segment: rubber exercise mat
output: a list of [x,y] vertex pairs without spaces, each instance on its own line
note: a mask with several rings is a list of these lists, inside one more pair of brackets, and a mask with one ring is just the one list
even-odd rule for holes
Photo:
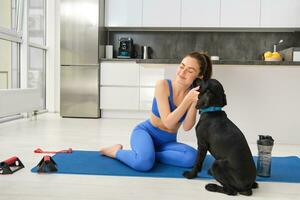
[[[139,172],[134,170],[123,164],[119,161],[101,155],[96,151],[74,151],[70,154],[57,154],[52,157],[57,164],[58,171],[55,173],[72,174],[101,175],[120,176],[128,176],[151,177],[176,178],[185,178],[182,176],[182,172],[191,169],[172,166],[159,163],[156,163],[154,167],[150,171],[146,172]],[[272,166],[271,177],[267,178],[257,177],[257,181],[279,182],[283,182],[300,183],[300,159],[296,156],[291,156],[287,157],[272,157]],[[206,173],[214,160],[212,156],[208,155],[205,159],[201,173],[198,174],[198,178],[212,179],[212,177]],[[30,171],[37,172],[37,168],[35,167]],[[255,162],[258,157],[254,157]]]

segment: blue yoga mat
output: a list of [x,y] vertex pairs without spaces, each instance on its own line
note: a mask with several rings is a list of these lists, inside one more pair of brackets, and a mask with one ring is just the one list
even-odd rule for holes
[[[183,171],[191,169],[185,168],[172,166],[159,163],[156,163],[151,171],[145,172],[139,172],[134,170],[118,161],[101,155],[96,151],[74,151],[70,154],[57,154],[52,157],[57,164],[58,169],[57,173],[70,174],[102,175],[119,176],[128,176],[151,177],[176,178],[184,178],[182,175]],[[296,156],[290,156],[288,157],[272,157],[272,168],[271,177],[267,178],[257,177],[257,181],[282,182],[300,183],[300,159]],[[214,178],[207,174],[207,171],[211,165],[214,159],[211,155],[207,155],[204,162],[202,170],[198,175],[198,179],[199,178],[209,179]],[[30,171],[37,172],[37,167],[35,167]],[[258,157],[254,157],[255,162]]]

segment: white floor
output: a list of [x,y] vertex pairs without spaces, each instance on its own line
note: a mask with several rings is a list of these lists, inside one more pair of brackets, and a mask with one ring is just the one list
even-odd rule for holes
[[[48,150],[54,150],[65,149],[70,147],[77,150],[98,150],[100,146],[105,146],[116,143],[122,143],[125,147],[129,147],[129,139],[131,130],[140,120],[108,119],[82,119],[62,118],[55,114],[44,114],[39,116],[37,121],[32,121],[28,119],[17,120],[0,124],[0,159],[1,161],[12,156],[18,156],[26,167],[12,175],[5,175],[0,176],[0,200],[13,200],[18,199],[23,200],[28,199],[32,200],[55,199],[80,199],[111,200],[115,199],[130,200],[140,199],[145,200],[165,199],[170,199],[174,200],[179,199],[241,199],[276,199],[280,200],[289,199],[299,199],[300,193],[300,184],[259,182],[260,189],[254,190],[254,194],[250,197],[245,197],[240,195],[232,197],[221,194],[207,192],[204,188],[205,184],[212,181],[204,180],[196,180],[161,178],[124,177],[110,176],[74,175],[64,175],[60,174],[42,175],[31,173],[30,169],[36,165],[43,156],[32,153],[38,147]],[[296,155],[300,156],[300,145],[283,145],[275,144],[273,151],[273,155]],[[187,137],[180,135],[178,139],[195,147],[195,143],[191,136]],[[255,144],[250,144],[253,155],[257,152]]]

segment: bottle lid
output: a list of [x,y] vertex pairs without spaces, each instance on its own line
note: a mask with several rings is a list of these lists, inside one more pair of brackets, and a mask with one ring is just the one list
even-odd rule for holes
[[267,135],[259,135],[259,139],[257,140],[257,144],[262,145],[269,146],[273,146],[274,142],[274,140],[271,136]]

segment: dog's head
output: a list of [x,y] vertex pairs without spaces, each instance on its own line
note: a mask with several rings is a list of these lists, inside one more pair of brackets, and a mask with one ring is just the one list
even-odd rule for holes
[[196,107],[198,109],[203,109],[209,107],[223,107],[228,104],[227,103],[226,96],[223,87],[220,82],[215,79],[209,79],[205,81],[200,79],[196,79],[193,84],[194,88],[196,86],[200,86],[200,93],[198,97],[198,101]]

